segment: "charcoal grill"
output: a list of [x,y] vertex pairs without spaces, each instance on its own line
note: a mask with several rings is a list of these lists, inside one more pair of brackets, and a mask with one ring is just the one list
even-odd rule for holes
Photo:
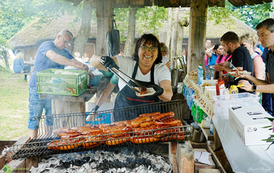
[[[148,113],[159,112],[164,113],[172,111],[176,114],[174,118],[181,120],[184,125],[179,127],[173,127],[163,128],[163,130],[169,131],[163,134],[166,135],[174,133],[179,131],[184,133],[185,138],[181,140],[169,138],[166,137],[168,141],[177,141],[182,142],[191,138],[190,128],[183,120],[184,114],[183,116],[181,108],[182,106],[182,100],[172,100],[174,101],[164,102],[152,103],[134,106],[129,107],[122,109],[114,109],[102,111],[98,111],[98,115],[94,116],[91,122],[94,126],[94,124],[110,123],[108,119],[109,118],[113,117],[113,113],[122,117],[130,115],[132,119],[144,113]],[[48,134],[44,124],[46,117],[42,116],[39,123],[39,127],[38,134],[37,138],[31,140],[25,144],[14,145],[11,150],[14,154],[11,158],[15,159],[29,157],[46,156],[56,154],[72,152],[87,151],[85,150],[104,149],[114,147],[119,147],[139,145],[144,145],[141,143],[135,144],[129,141],[116,145],[107,145],[103,143],[96,147],[88,149],[80,146],[83,142],[79,141],[74,144],[78,147],[62,150],[52,150],[48,149],[47,144],[53,141],[61,140],[56,134],[52,133]],[[88,122],[85,121],[86,117],[89,113],[85,113],[75,113],[52,115],[53,123],[53,130],[58,129],[64,127],[70,127],[68,128],[83,126]],[[122,139],[132,138],[134,132],[129,132],[120,134],[124,136]],[[102,139],[95,142],[104,142],[108,140],[107,138],[111,136],[111,134],[103,134]],[[147,130],[142,132],[144,132],[144,136],[151,136],[152,130]],[[151,143],[156,144],[162,141],[152,141],[144,144],[146,145]],[[98,119],[101,115],[107,115],[107,117]],[[61,139],[65,141],[70,139]]]

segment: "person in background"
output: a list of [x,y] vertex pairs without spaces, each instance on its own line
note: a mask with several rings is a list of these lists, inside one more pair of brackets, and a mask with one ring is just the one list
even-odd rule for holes
[[206,50],[210,48],[211,44],[211,40],[206,40],[205,46]]
[[118,77],[114,74],[111,72],[104,71],[100,70],[104,75],[105,76],[109,76],[111,77],[110,80],[109,84],[107,86],[103,91],[100,96],[100,97],[97,102],[95,106],[91,111],[91,114],[87,116],[86,121],[90,121],[94,119],[93,114],[94,113],[96,113],[102,104],[103,104],[113,91],[117,85],[118,83]]
[[[247,48],[250,54],[253,61],[254,69],[254,76],[258,79],[264,79],[265,65],[261,56],[257,53],[254,50],[255,45],[256,41],[255,37],[249,33],[247,33],[240,37],[240,45],[243,46]],[[255,92],[256,95],[259,95],[259,92]]]
[[[230,60],[223,63],[217,64],[212,68],[216,71],[222,71],[231,72],[232,70],[230,66],[230,62],[236,69],[233,70],[236,70],[241,71],[245,70],[252,73],[250,74],[253,75],[253,62],[250,55],[249,51],[244,47],[241,47],[239,42],[239,38],[237,34],[234,32],[231,31],[227,32],[222,36],[220,40],[223,46],[225,51],[229,54],[233,54]],[[236,80],[232,77],[229,77],[229,85],[238,85],[238,81],[242,79],[241,78]],[[244,90],[239,88],[239,92],[247,92]],[[234,75],[234,76],[238,77],[235,75]],[[250,81],[245,81],[248,82]]]
[[[24,64],[24,54],[23,52],[19,52],[16,56],[13,62],[13,69],[15,73],[25,73],[29,73],[31,68],[30,67],[30,66]],[[25,74],[24,76],[24,80],[27,80],[27,75]]]
[[82,63],[84,63],[83,60],[80,56],[81,56],[79,52],[75,52],[74,55],[75,55],[74,58],[78,61]]
[[260,55],[261,57],[264,51],[264,48],[260,45],[262,44],[256,44],[254,48],[254,51]]
[[[138,97],[134,91],[122,80],[118,80],[119,91],[116,97],[114,109],[123,108],[130,106],[149,103],[158,102],[161,100],[164,101],[170,101],[173,94],[171,84],[171,74],[168,68],[162,63],[162,57],[160,44],[158,40],[154,35],[150,34],[144,34],[137,40],[135,50],[133,56],[125,56],[113,57],[93,55],[90,60],[90,64],[94,67],[105,71],[109,68],[114,68],[119,69],[136,80],[142,85],[149,88],[153,88],[155,91],[155,93],[151,95],[142,97]],[[122,117],[118,115],[114,115],[114,121],[120,120],[119,121],[133,118],[137,117]]]
[[208,59],[208,64],[206,65],[211,66],[212,66],[216,64],[217,57],[221,55],[223,55],[224,51],[224,49],[222,45],[220,44],[216,44],[216,45],[212,47],[207,49],[205,52],[206,55]]
[[254,84],[253,85],[243,80],[239,81],[239,84],[244,84],[241,88],[247,91],[261,92],[266,93],[274,93],[274,65],[273,61],[274,55],[274,19],[270,18],[267,19],[261,22],[256,26],[257,34],[261,43],[263,47],[268,48],[269,48],[268,52],[266,55],[265,63],[266,65],[266,76],[264,80],[260,79],[257,79],[257,78],[250,75],[241,75],[240,77],[251,80]]
[[52,131],[52,127],[53,123],[52,113],[51,100],[49,99],[40,99],[37,90],[37,84],[36,73],[51,68],[64,69],[65,65],[73,66],[79,69],[88,71],[88,75],[90,72],[88,66],[76,60],[69,52],[66,48],[70,46],[73,36],[71,32],[67,30],[61,30],[57,35],[54,41],[47,41],[41,44],[37,51],[35,59],[34,68],[30,78],[29,87],[29,112],[28,127],[31,138],[36,138],[38,134],[39,122],[39,117],[42,115],[43,109],[46,116],[45,123],[45,135],[50,135]]
[[[209,49],[211,45],[211,40],[206,40],[205,45],[205,50]],[[208,65],[208,58],[206,54],[205,55],[205,66]]]
[[24,55],[24,53],[23,52],[19,52],[15,57],[14,61],[13,62],[13,71],[16,73],[22,73],[23,71],[24,65],[25,67],[24,63],[24,59],[23,61]]
[[182,55],[183,63],[186,64],[187,64],[186,54],[186,50],[184,48],[182,51]]
[[87,53],[84,53],[82,57],[83,64],[84,63],[89,62],[89,56],[88,58]]
[[164,44],[166,43],[161,42],[160,44],[162,55],[162,63],[165,64],[170,70],[170,62],[167,55],[168,55],[168,49],[166,45]]
[[[224,54],[222,55],[220,55],[217,57],[216,64],[223,63],[230,60],[232,56],[232,54],[228,54],[224,49]],[[228,74],[227,73],[226,71],[219,71],[214,72],[214,79],[222,78],[220,79],[222,79],[224,74]]]
[[[274,94],[268,93],[262,93],[262,106],[264,107],[265,111],[266,111],[271,115],[273,116],[273,101],[274,97],[273,99],[272,96]],[[269,48],[265,47],[263,51],[262,58],[264,62],[265,65],[265,63],[266,54],[267,54],[269,50]]]

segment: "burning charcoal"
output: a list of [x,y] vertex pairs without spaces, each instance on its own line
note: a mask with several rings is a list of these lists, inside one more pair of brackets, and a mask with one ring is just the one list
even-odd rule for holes
[[85,157],[84,156],[83,161],[86,162],[84,163],[89,162],[90,158],[89,156]]
[[53,168],[56,166],[54,164],[49,164],[51,165],[48,167]]
[[61,159],[58,167],[59,168],[61,169],[68,168],[70,167],[70,163],[68,162],[63,162]]
[[82,166],[83,165],[83,161],[79,160],[75,160],[75,162],[74,160],[72,164],[78,166]]

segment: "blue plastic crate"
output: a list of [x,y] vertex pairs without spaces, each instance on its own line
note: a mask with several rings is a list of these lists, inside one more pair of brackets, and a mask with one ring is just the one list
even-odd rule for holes
[[[111,122],[111,114],[109,113],[99,113],[98,117],[93,121],[86,121],[87,124],[97,125],[98,124],[110,124]],[[86,118],[89,114],[91,113],[86,113]]]

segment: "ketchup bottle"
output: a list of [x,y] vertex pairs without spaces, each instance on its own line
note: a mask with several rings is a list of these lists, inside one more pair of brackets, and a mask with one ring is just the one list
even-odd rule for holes
[[223,80],[219,78],[216,84],[216,94],[219,95],[223,95],[224,93],[225,88],[225,84]]

